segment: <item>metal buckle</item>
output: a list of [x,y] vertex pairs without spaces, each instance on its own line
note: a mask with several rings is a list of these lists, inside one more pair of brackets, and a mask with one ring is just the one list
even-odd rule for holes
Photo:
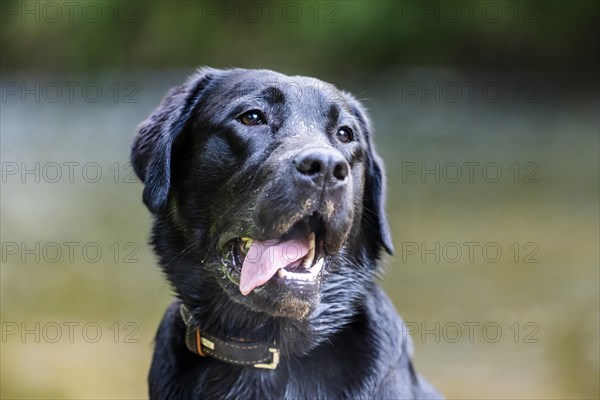
[[206,347],[212,350],[214,350],[215,346],[213,342],[209,340],[204,337],[201,337],[201,344]]
[[269,348],[269,352],[272,353],[272,359],[271,363],[267,364],[263,364],[259,363],[254,365],[255,368],[268,369],[275,370],[280,360],[280,357],[279,350],[275,348]]

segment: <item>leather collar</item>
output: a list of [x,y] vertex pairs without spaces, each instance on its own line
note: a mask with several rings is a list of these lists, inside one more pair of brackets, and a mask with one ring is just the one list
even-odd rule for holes
[[180,304],[180,314],[186,326],[185,337],[185,343],[187,348],[192,352],[201,356],[210,356],[218,360],[232,364],[242,366],[251,366],[255,368],[268,369],[276,370],[280,357],[280,353],[275,343],[259,342],[250,342],[242,340],[236,340],[219,338],[202,331],[199,327],[193,325],[191,312],[184,304]]

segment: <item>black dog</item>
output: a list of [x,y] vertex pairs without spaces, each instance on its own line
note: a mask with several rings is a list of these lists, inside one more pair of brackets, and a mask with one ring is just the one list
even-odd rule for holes
[[381,163],[373,150],[370,125],[362,106],[352,96],[314,78],[290,77],[266,70],[226,70],[202,69],[184,84],[171,90],[156,111],[140,127],[132,148],[132,161],[136,172],[145,185],[142,198],[155,217],[152,242],[163,269],[179,298],[167,311],[157,333],[154,358],[149,376],[150,398],[161,399],[222,398],[232,399],[303,398],[439,398],[439,394],[414,373],[410,358],[410,347],[399,317],[376,281],[380,251],[392,252],[392,243],[384,211],[384,183]]

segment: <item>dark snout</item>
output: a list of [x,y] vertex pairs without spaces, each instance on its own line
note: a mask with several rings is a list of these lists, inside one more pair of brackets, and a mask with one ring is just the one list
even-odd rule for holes
[[294,174],[298,180],[325,190],[346,184],[349,170],[349,165],[343,156],[336,149],[318,148],[308,148],[302,150],[294,157],[293,162],[295,169]]
[[312,146],[304,146],[299,150],[288,147],[280,153],[272,156],[273,162],[266,164],[270,170],[268,182],[258,197],[255,209],[255,222],[267,235],[280,236],[295,223],[310,215],[318,215],[327,228],[327,234],[324,240],[326,249],[334,253],[342,245],[351,226],[354,212],[352,206],[353,183],[348,162],[338,150],[324,146],[318,147]]

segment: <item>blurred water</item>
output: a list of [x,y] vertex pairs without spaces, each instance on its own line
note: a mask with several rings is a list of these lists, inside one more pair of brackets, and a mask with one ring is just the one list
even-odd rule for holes
[[[376,144],[388,170],[388,209],[396,250],[395,257],[386,259],[386,273],[382,282],[414,334],[416,367],[450,398],[590,398],[598,395],[599,278],[598,273],[599,205],[598,118],[597,78],[525,73],[502,74],[424,68],[394,71],[385,76],[335,83],[356,93],[367,104],[377,131]],[[37,76],[4,77],[1,126],[2,185],[1,202],[2,267],[1,271],[2,367],[2,398],[144,398],[152,337],[171,294],[146,243],[151,218],[141,202],[141,185],[132,180],[128,159],[129,145],[137,124],[157,105],[165,91],[192,71],[80,77],[67,79]],[[72,102],[65,94],[54,104],[51,81],[63,87],[67,81],[99,85],[103,94],[94,102],[77,91]],[[34,95],[7,95],[8,84],[25,82],[29,89],[37,83],[48,91],[37,102]],[[54,323],[60,325],[62,336],[53,342]],[[65,323],[78,323],[71,339]],[[71,242],[77,243],[71,260],[67,254]],[[103,336],[94,342],[93,330],[99,327]],[[35,171],[22,176],[24,167]]]

